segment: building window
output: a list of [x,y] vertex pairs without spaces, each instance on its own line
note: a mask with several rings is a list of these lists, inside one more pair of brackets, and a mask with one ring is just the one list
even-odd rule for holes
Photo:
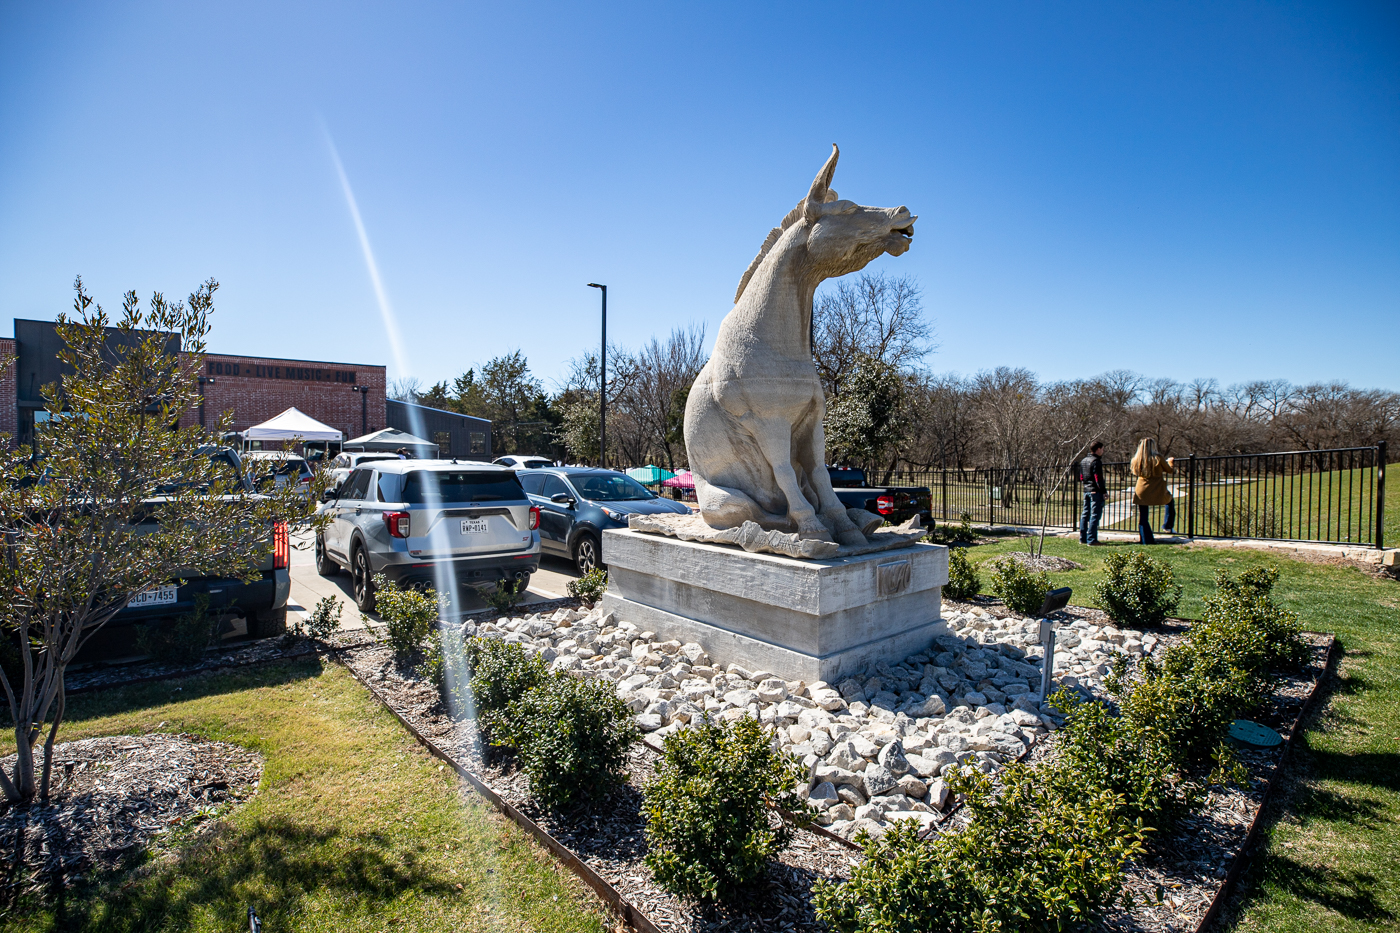
[[474,455],[477,454],[488,454],[487,439],[487,435],[483,432],[476,432],[470,432],[470,453]]
[[450,457],[455,453],[452,449],[450,431],[438,431],[433,433],[433,440],[439,447],[438,453],[439,457]]

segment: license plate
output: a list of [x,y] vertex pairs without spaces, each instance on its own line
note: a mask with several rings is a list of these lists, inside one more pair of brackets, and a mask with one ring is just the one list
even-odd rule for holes
[[131,598],[128,606],[138,608],[159,605],[173,604],[177,602],[178,585],[172,585],[159,586],[137,594]]
[[462,519],[461,526],[461,534],[465,535],[470,534],[482,534],[488,532],[488,524],[485,518]]

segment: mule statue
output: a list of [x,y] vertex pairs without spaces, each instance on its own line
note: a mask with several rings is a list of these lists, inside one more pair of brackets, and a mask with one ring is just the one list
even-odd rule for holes
[[728,529],[751,520],[764,528],[797,533],[799,537],[863,546],[867,540],[834,494],[826,468],[823,389],[812,358],[811,329],[814,291],[823,280],[857,271],[882,254],[901,255],[909,249],[916,218],[905,207],[875,208],[840,200],[830,186],[839,156],[836,145],[805,198],[773,229],[740,281],[733,308],[721,323],[713,353],[689,393],[684,422],[686,444],[702,519],[713,528]]

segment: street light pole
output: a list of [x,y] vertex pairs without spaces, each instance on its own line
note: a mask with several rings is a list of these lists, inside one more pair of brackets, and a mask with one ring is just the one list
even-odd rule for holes
[[367,434],[367,395],[370,390],[368,386],[358,385],[352,385],[352,391],[359,393],[362,399],[362,428],[361,432],[362,436]]
[[600,362],[600,465],[606,469],[606,312],[607,286],[595,283],[589,283],[589,287],[601,289],[601,318],[602,324]]

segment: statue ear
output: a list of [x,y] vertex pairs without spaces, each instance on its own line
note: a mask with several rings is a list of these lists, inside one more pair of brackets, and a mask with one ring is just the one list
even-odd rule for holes
[[839,156],[839,149],[833,142],[833,151],[821,170],[815,178],[804,204],[804,214],[809,220],[813,220],[820,215],[820,206],[828,201],[835,200],[834,192],[829,191]]

